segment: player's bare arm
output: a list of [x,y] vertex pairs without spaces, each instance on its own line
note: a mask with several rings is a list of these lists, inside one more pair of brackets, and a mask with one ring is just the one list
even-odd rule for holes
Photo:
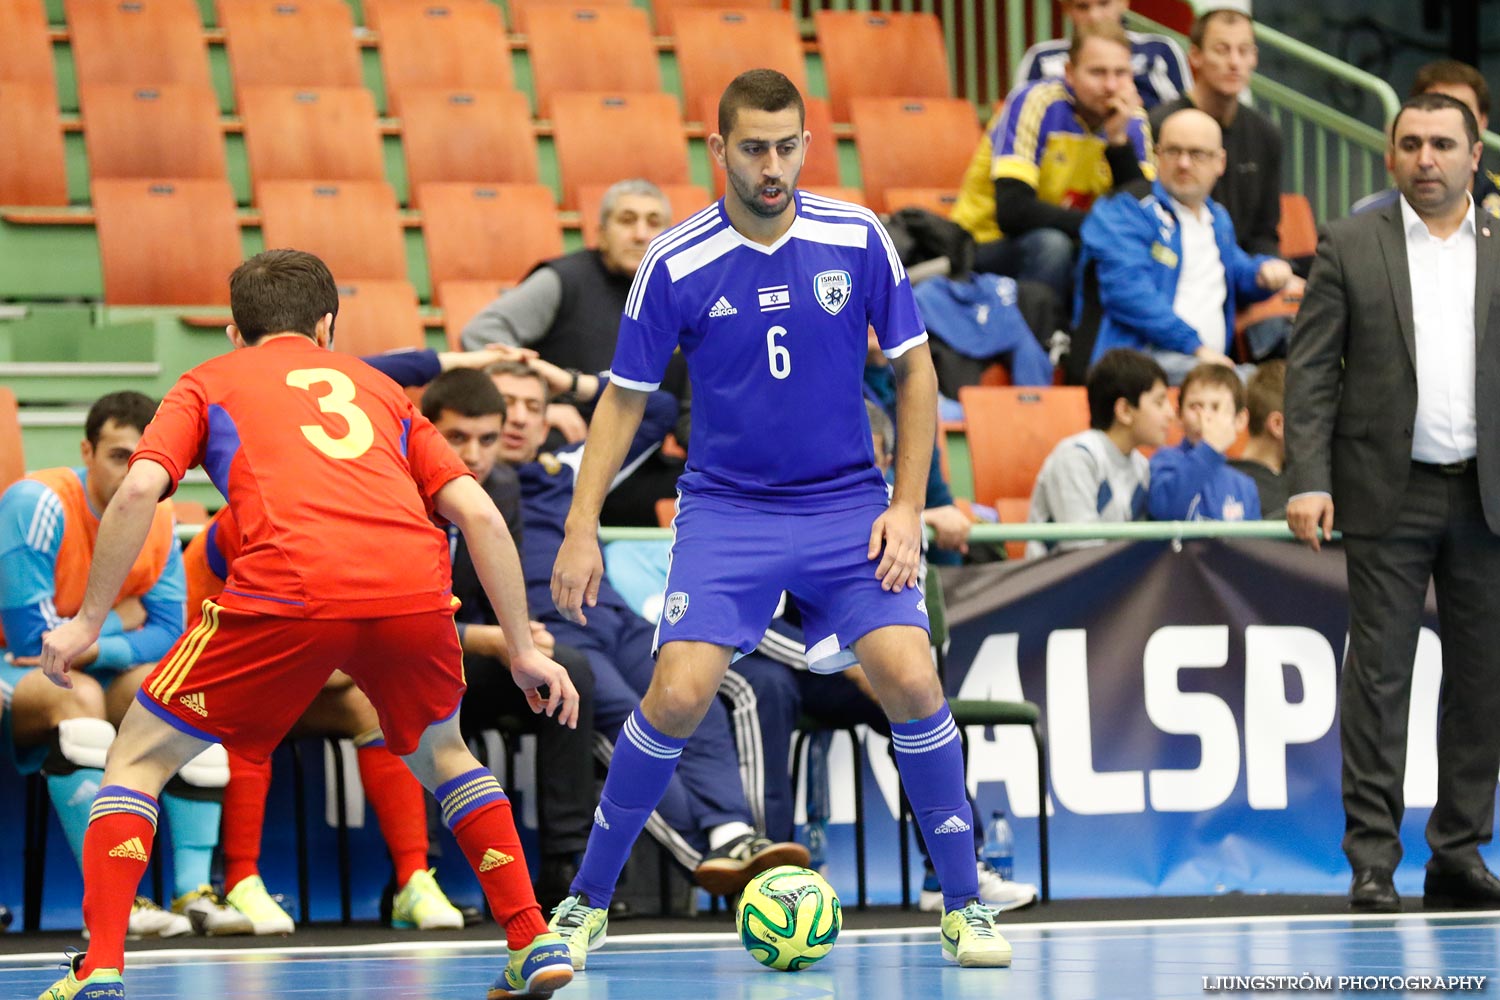
[[171,477],[163,466],[147,458],[133,464],[101,519],[92,566],[83,603],[74,618],[44,635],[41,663],[44,673],[53,683],[65,688],[74,686],[68,674],[71,664],[95,643],[113,603],[144,544],[155,516],[156,506],[171,484]]
[[[509,664],[514,681],[525,693],[533,712],[544,712],[571,728],[576,728],[579,696],[565,670],[541,652],[535,644],[527,612],[523,574],[514,544],[494,503],[474,479],[466,476],[449,481],[435,496],[437,512],[460,529],[467,544],[482,585],[503,630],[509,652]],[[544,701],[538,689],[545,686],[549,692]]]
[[868,558],[880,560],[875,572],[885,590],[896,590],[919,585],[920,553],[923,528],[921,517],[937,424],[937,382],[928,347],[924,342],[906,351],[892,362],[897,384],[897,448],[895,484],[890,507],[872,526]]
[[598,538],[599,516],[611,484],[619,471],[641,422],[649,393],[620,387],[612,382],[606,388],[595,409],[588,445],[584,450],[566,526],[566,534],[555,561],[552,579],[552,596],[558,612],[575,623],[586,624],[583,606],[593,607],[596,603],[604,569]]

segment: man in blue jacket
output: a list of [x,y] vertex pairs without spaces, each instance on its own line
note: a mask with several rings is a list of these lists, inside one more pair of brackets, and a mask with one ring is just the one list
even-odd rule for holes
[[1293,276],[1289,264],[1274,257],[1247,254],[1238,245],[1229,214],[1208,195],[1226,167],[1221,128],[1211,116],[1193,108],[1174,112],[1163,123],[1157,146],[1158,178],[1154,183],[1132,185],[1095,206],[1083,226],[1074,325],[1082,330],[1097,328],[1092,354],[1094,361],[1110,349],[1122,347],[1145,351],[1155,358],[1175,385],[1199,362],[1233,365],[1230,355],[1237,305],[1258,302],[1284,287]]

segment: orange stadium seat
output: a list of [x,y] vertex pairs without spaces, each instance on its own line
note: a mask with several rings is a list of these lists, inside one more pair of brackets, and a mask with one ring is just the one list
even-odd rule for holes
[[230,69],[236,89],[258,86],[336,87],[361,87],[364,83],[351,12],[345,0],[217,0],[219,23],[224,28]]
[[[591,184],[580,188],[578,208],[582,234],[585,246],[594,247],[598,245],[603,201],[608,185]],[[689,184],[659,185],[671,208],[671,217],[674,223],[682,220],[708,205],[715,200],[703,186]]]
[[1001,387],[965,386],[958,391],[965,415],[965,430],[971,456],[975,502],[991,505],[1004,498],[1029,497],[1041,466],[1057,442],[1090,426],[1087,399],[1084,387]]
[[272,181],[256,183],[255,195],[262,214],[263,243],[266,248],[298,248],[321,256],[339,283],[375,279],[405,280],[407,276],[403,229],[394,194],[386,182],[364,181],[344,182]]
[[[544,9],[550,7],[574,7],[582,4],[584,0],[510,0],[509,4],[512,30],[524,34],[529,31],[528,17],[531,9]],[[596,7],[607,6],[631,6],[631,0],[597,0],[587,5]]]
[[527,17],[528,50],[538,117],[549,118],[557,94],[578,92],[653,93],[662,89],[657,56],[645,11],[636,7],[616,6],[546,7],[529,10]]
[[804,94],[808,88],[802,45],[795,18],[789,11],[764,9],[737,9],[733,10],[684,8],[675,14],[677,44],[675,48],[684,106],[688,115],[705,113],[698,109],[712,108],[705,123],[714,131],[717,105],[724,88],[738,74],[750,68],[764,67],[783,71]]
[[23,83],[43,85],[55,91],[55,69],[46,10],[43,0],[0,0],[0,22],[6,29],[0,32],[0,83]]
[[[805,128],[812,136],[799,179],[799,187],[838,187],[842,185],[839,163],[839,156],[830,106],[826,99],[805,97]],[[702,113],[705,117],[705,126],[709,132],[717,131],[717,114],[718,96],[705,99]],[[713,169],[716,194],[723,197],[726,189],[726,175],[715,163]]]
[[377,19],[380,31],[380,58],[385,82],[389,115],[401,114],[401,101],[407,92],[422,88],[514,90],[509,46],[499,7],[488,0],[441,0],[437,2],[414,2],[410,0],[366,0],[366,17]]
[[212,88],[184,85],[82,84],[79,89],[83,129],[91,178],[186,178],[223,179],[226,175],[226,159],[217,98]]
[[228,305],[228,275],[243,259],[233,190],[227,180],[158,180],[102,179],[93,181],[92,194],[103,275],[104,301],[112,305]]
[[385,173],[382,145],[372,94],[363,88],[246,87],[238,94],[251,179],[257,184],[275,180],[384,181]]
[[965,98],[857,98],[850,102],[864,189],[871,208],[879,212],[887,209],[886,190],[893,187],[922,187],[957,188],[980,140],[981,128],[973,107]]
[[[679,35],[677,48],[680,53],[683,46],[680,36],[682,15],[699,10],[714,12],[722,10],[732,10],[757,13],[769,10],[780,10],[780,5],[774,0],[653,0],[652,7],[655,29],[658,35]],[[771,61],[747,64],[746,68],[753,66],[767,66],[778,69]]]
[[449,281],[434,285],[434,302],[442,306],[446,340],[450,350],[462,350],[461,337],[463,328],[477,313],[506,290],[514,286],[513,282],[467,281]]
[[1278,228],[1281,257],[1291,260],[1315,255],[1317,248],[1317,225],[1311,204],[1305,195],[1284,192],[1281,196],[1281,218]]
[[859,188],[841,186],[809,185],[799,184],[799,189],[817,195],[849,202],[868,208],[868,202],[864,191]]
[[334,349],[342,353],[364,356],[389,350],[426,347],[416,293],[406,280],[338,281],[339,310],[335,323]]
[[[1025,524],[1029,518],[1030,498],[1026,497],[1002,498],[995,504],[999,522],[1003,524]],[[1025,559],[1027,543],[1023,541],[1009,541],[1005,543],[1006,559],[1015,560]]]
[[541,184],[483,185],[451,183],[424,185],[421,193],[424,233],[430,279],[434,287],[455,280],[520,281],[537,263],[562,255],[564,245],[551,190]]
[[885,190],[886,211],[894,211],[904,207],[915,207],[924,209],[945,218],[949,216],[958,197],[958,193],[955,187],[927,188],[890,187]]
[[947,56],[937,16],[925,13],[879,13],[822,10],[813,17],[835,121],[850,122],[850,101],[856,97],[946,98],[952,96]]
[[25,475],[26,471],[22,435],[18,417],[18,407],[15,395],[9,388],[0,385],[0,492]]
[[579,188],[591,184],[609,185],[624,177],[643,177],[660,185],[691,183],[686,137],[674,98],[664,93],[619,95],[591,94],[559,94],[553,105],[554,146],[563,188],[563,208],[576,208]]
[[200,13],[196,0],[69,0],[65,5],[77,83],[161,84],[176,83],[208,87],[212,84]]
[[12,151],[26,149],[26,155],[0,155],[0,205],[67,205],[68,196],[63,135],[55,91],[51,83],[25,83],[0,81],[0,149]]
[[402,136],[412,207],[420,207],[421,186],[434,182],[463,182],[493,184],[539,182],[537,147],[526,97],[515,91],[485,90],[462,91],[414,90],[407,93],[403,103]]

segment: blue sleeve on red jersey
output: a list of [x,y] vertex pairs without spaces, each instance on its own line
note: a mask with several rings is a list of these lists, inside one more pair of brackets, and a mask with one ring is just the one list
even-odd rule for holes
[[424,386],[441,374],[441,363],[437,351],[425,348],[400,350],[362,357],[363,361],[384,374],[399,385],[405,387],[415,387]]

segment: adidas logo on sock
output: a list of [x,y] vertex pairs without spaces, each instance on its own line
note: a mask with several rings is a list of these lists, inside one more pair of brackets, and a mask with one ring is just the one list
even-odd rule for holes
[[481,874],[510,863],[514,861],[514,857],[496,849],[491,848],[486,850],[478,869]]
[[119,844],[108,851],[108,856],[118,858],[124,858],[144,863],[149,862],[149,857],[139,837],[133,837]]
[[737,314],[737,310],[722,294],[708,312],[710,318],[733,315]]
[[609,830],[610,826],[603,814],[602,807],[596,806],[594,817],[595,824],[605,830]]
[[934,830],[935,834],[959,833],[971,831],[971,826],[956,815],[952,815]]
[[179,699],[180,703],[201,716],[206,718],[208,715],[204,695],[200,692],[185,695]]

